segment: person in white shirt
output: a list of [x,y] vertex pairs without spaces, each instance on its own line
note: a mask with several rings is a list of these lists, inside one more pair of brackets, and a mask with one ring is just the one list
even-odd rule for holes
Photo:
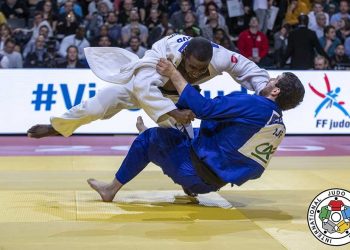
[[62,57],[66,57],[67,53],[67,48],[71,45],[75,45],[79,50],[79,59],[85,59],[84,48],[88,47],[91,45],[85,37],[85,28],[84,26],[80,26],[76,29],[76,33],[68,36],[63,39],[60,45],[59,51],[59,55]]
[[4,45],[4,49],[1,53],[7,57],[9,62],[8,64],[8,68],[23,68],[23,61],[22,56],[19,52],[15,51],[16,41],[11,38],[6,40]]
[[316,25],[317,27],[316,17],[318,13],[324,13],[325,18],[325,22],[326,22],[325,26],[329,25],[329,17],[328,13],[324,12],[323,11],[323,5],[321,3],[317,2],[316,2],[314,3],[313,4],[313,11],[309,12],[308,16],[309,18],[309,26],[308,24],[309,29],[313,29]]
[[310,29],[316,32],[317,38],[320,38],[324,36],[324,30],[327,25],[326,24],[326,17],[325,13],[321,12],[316,15],[316,24],[310,27]]
[[179,97],[171,81],[156,72],[156,65],[160,58],[169,58],[172,62],[188,81],[196,85],[203,83],[216,76],[226,72],[244,87],[259,93],[266,85],[269,80],[269,76],[266,70],[259,68],[256,64],[239,54],[228,50],[201,37],[192,38],[184,35],[174,34],[160,40],[153,45],[151,50],[147,51],[141,60],[136,55],[123,49],[112,47],[102,48],[98,47],[85,49],[86,57],[90,67],[95,74],[103,80],[118,84],[110,86],[100,90],[97,95],[72,108],[64,114],[60,116],[51,117],[49,125],[35,125],[28,130],[28,137],[38,138],[60,134],[66,137],[70,136],[78,127],[98,119],[108,119],[124,109],[141,108],[150,116],[153,121],[164,127],[175,127],[176,122],[180,124],[187,124],[191,122],[190,110],[179,110],[174,103]]

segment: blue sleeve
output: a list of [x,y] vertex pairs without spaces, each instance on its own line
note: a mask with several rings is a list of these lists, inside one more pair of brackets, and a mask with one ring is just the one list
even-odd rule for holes
[[224,119],[236,117],[240,114],[243,108],[241,104],[247,103],[239,100],[241,98],[231,97],[230,95],[224,96],[220,96],[213,99],[203,97],[202,95],[189,84],[187,84],[182,93],[178,101],[177,106],[182,108],[191,109],[195,113],[196,117],[200,119],[205,120],[211,119],[216,120]]

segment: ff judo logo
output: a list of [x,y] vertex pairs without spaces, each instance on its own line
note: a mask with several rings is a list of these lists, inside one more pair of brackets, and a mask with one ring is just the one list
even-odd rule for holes
[[[344,107],[345,103],[341,98],[344,98],[344,94],[339,86],[332,86],[326,73],[324,79],[326,90],[325,92],[320,88],[316,88],[309,83],[309,87],[314,94],[321,98],[319,103],[315,110],[314,117],[316,118],[326,109],[331,109],[337,112],[338,116],[342,113],[343,117],[350,118],[350,114],[348,110]],[[326,119],[316,119],[316,128],[327,128],[327,126],[330,131],[334,128],[350,128],[350,121],[345,119],[340,120]]]
[[316,238],[323,243],[328,245],[337,246],[344,245],[350,242],[350,191],[335,188],[324,191],[315,197],[309,207],[307,217],[309,229]]

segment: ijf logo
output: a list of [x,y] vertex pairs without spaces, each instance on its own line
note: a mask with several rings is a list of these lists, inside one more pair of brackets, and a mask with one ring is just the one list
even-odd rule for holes
[[322,101],[318,106],[315,111],[315,115],[313,116],[317,117],[317,116],[324,107],[327,108],[332,108],[333,106],[341,111],[345,116],[350,117],[348,111],[342,106],[346,103],[343,101],[338,101],[337,99],[341,91],[341,87],[337,87],[332,89],[327,75],[326,73],[324,77],[326,88],[326,92],[324,93],[320,92],[309,83],[308,85],[313,92],[314,93],[323,99]]
[[342,189],[335,188],[324,191],[315,197],[309,207],[307,217],[309,227],[313,235],[320,241],[325,244],[335,246],[345,245],[350,242],[350,192]]

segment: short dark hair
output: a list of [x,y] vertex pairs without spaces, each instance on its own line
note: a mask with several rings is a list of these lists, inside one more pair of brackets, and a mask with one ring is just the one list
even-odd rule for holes
[[324,34],[326,34],[332,29],[336,30],[334,29],[336,28],[332,25],[329,25],[325,27],[324,30]]
[[15,39],[14,39],[10,37],[11,38],[6,39],[4,45],[7,45],[9,43],[15,44],[16,46],[16,42]]
[[77,46],[75,45],[69,45],[66,50],[67,54],[68,52],[71,48],[74,48],[78,54],[79,52],[79,50]]
[[282,110],[288,110],[294,108],[300,104],[303,100],[305,92],[305,89],[303,85],[299,79],[296,75],[290,72],[286,72],[282,74],[282,78],[277,82],[275,86],[279,88],[280,88],[280,92],[278,96],[275,101]]
[[189,42],[185,50],[185,56],[188,57],[192,55],[193,56],[198,60],[201,61],[209,61],[212,59],[213,53],[213,49],[212,45],[210,41],[202,37],[193,37]]
[[300,14],[298,17],[298,21],[299,25],[303,25],[308,26],[309,21],[309,17],[308,16],[304,14]]

